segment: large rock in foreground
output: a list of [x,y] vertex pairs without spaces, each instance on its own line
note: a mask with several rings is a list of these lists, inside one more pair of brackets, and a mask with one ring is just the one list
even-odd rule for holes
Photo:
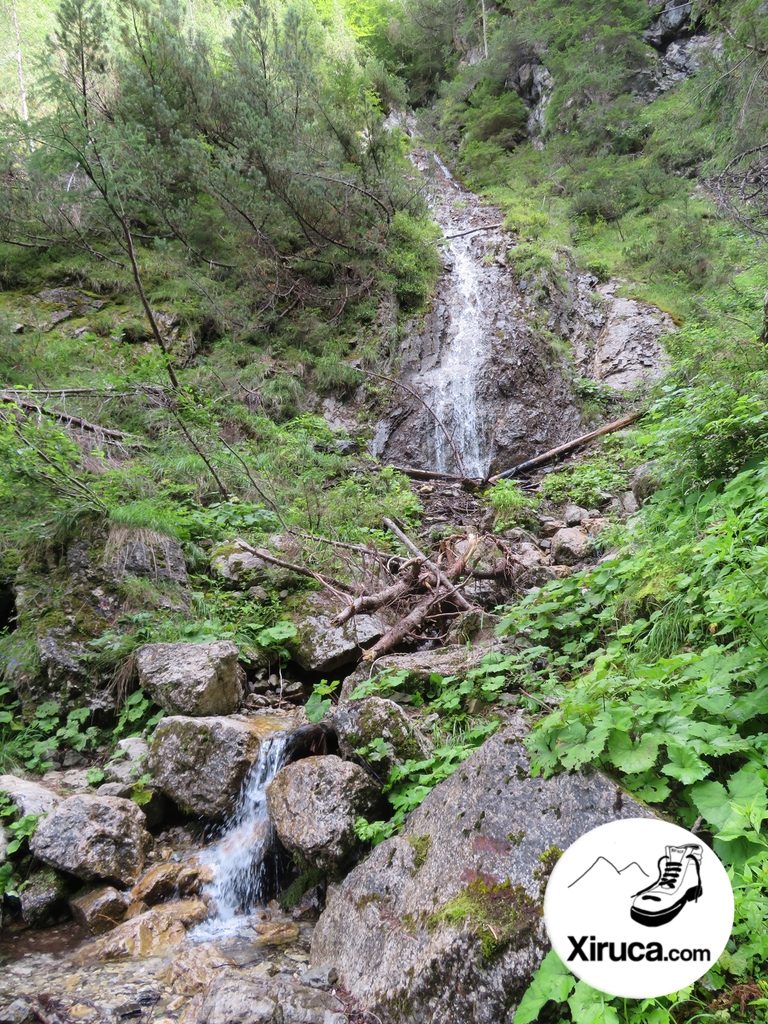
[[601,775],[564,774],[548,780],[531,779],[520,727],[513,726],[495,735],[431,793],[409,819],[403,834],[378,845],[367,860],[349,874],[321,917],[313,936],[311,962],[336,966],[342,984],[367,1008],[404,1024],[511,1024],[518,1002],[547,947],[541,912],[547,878],[560,853],[588,830],[612,820],[653,815]]
[[145,815],[134,802],[120,798],[77,794],[64,801],[42,821],[30,841],[30,848],[35,857],[49,865],[88,881],[102,879],[123,887],[136,883],[153,840],[145,828]]
[[267,808],[278,835],[286,848],[301,855],[308,863],[331,872],[342,864],[358,843],[354,828],[356,817],[368,815],[380,796],[379,788],[361,767],[332,755],[305,758],[281,769],[267,790]]
[[247,771],[257,758],[262,740],[285,728],[287,722],[278,718],[241,719],[218,717],[197,718],[176,716],[161,720],[152,737],[147,765],[157,787],[185,811],[220,820],[232,809]]
[[238,664],[239,650],[232,641],[219,641],[208,644],[174,643],[149,644],[139,649],[136,656],[140,685],[166,712],[176,715],[200,716],[233,714],[238,710],[244,694]]

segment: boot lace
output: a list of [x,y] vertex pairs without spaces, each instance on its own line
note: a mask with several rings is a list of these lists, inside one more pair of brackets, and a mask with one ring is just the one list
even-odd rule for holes
[[660,882],[660,886],[672,889],[675,885],[682,866],[680,863],[668,861],[664,869],[663,875]]

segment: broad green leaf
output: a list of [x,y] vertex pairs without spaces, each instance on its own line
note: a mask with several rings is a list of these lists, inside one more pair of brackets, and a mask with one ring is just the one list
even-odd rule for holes
[[538,1021],[541,1009],[550,1001],[561,1003],[566,1001],[577,981],[553,950],[548,953],[532,980],[517,1009],[513,1024],[531,1024]]
[[731,814],[728,794],[725,788],[721,783],[713,781],[707,781],[698,783],[692,787],[691,794],[692,799],[698,811],[708,823],[719,829],[724,826]]
[[606,1003],[606,998],[604,994],[593,988],[583,981],[579,981],[573,993],[568,1000],[568,1004],[571,1010],[574,1024],[620,1024],[620,1019],[615,1008]]
[[710,766],[703,762],[691,748],[677,743],[669,743],[667,747],[670,760],[660,770],[665,774],[676,779],[686,785],[690,785],[707,777],[712,772]]
[[611,761],[620,771],[628,774],[646,771],[654,765],[657,759],[660,740],[658,734],[650,733],[643,734],[638,740],[633,742],[628,733],[615,730],[610,735],[608,746],[608,754]]

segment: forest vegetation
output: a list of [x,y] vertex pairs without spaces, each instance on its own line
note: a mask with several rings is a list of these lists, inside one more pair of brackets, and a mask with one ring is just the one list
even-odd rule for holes
[[[89,640],[94,665],[116,672],[139,644],[157,640],[232,638],[245,650],[282,647],[279,586],[263,602],[237,601],[208,573],[209,547],[240,535],[255,544],[281,529],[352,544],[385,543],[382,514],[418,528],[421,504],[407,477],[361,453],[348,459],[320,411],[320,398],[366,394],[355,440],[362,452],[388,393],[406,321],[424,312],[440,270],[439,236],[394,111],[413,110],[421,139],[447,160],[465,183],[499,208],[516,243],[508,258],[521,281],[561,281],[565,258],[602,281],[618,276],[627,295],[654,303],[673,317],[668,371],[648,397],[645,417],[576,464],[547,476],[543,496],[523,495],[513,484],[485,491],[499,524],[524,523],[541,500],[593,501],[596,492],[626,490],[633,470],[650,464],[658,488],[629,522],[611,526],[602,562],[505,606],[498,630],[527,638],[516,653],[430,695],[445,731],[435,760],[390,778],[392,819],[359,825],[368,840],[390,835],[411,808],[489,732],[496,702],[523,709],[533,725],[528,742],[536,774],[596,765],[681,825],[706,829],[733,879],[737,920],[728,950],[699,985],[665,999],[609,1000],[562,972],[552,953],[518,1010],[517,1024],[540,1020],[633,1024],[766,1020],[768,934],[768,305],[768,16],[761,0],[692,0],[689,32],[709,38],[692,71],[659,85],[657,52],[646,34],[663,7],[640,0],[190,0],[2,0],[7,20],[0,78],[0,576],[7,590],[20,572],[78,538],[130,527],[180,541],[194,585],[191,614],[159,610],[150,592],[126,594],[121,622]],[[87,711],[20,707],[14,679],[40,668],[34,630],[8,628],[0,636],[2,764],[41,771],[52,742],[82,748],[145,726],[158,710],[136,692],[114,722],[93,724]],[[74,289],[95,305],[58,326],[53,289]],[[311,554],[316,570],[343,573],[343,560],[318,542]],[[597,388],[584,395],[596,416],[605,412],[605,394]],[[384,677],[372,689],[386,695],[398,682]],[[19,884],[9,866],[0,886]],[[69,416],[90,426],[75,436]]]

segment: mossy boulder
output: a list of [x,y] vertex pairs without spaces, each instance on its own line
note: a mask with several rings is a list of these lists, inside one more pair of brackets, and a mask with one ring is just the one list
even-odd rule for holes
[[167,713],[188,716],[228,715],[237,712],[243,697],[243,671],[238,664],[239,652],[237,646],[230,641],[218,641],[206,644],[176,643],[147,644],[136,652],[136,662],[141,686]]
[[152,842],[151,836],[146,830],[146,816],[134,802],[117,797],[78,794],[63,801],[42,820],[30,841],[30,850],[39,861],[88,881],[102,879],[122,887],[132,885],[139,877]]
[[117,665],[88,646],[107,631],[120,634],[122,615],[149,610],[188,613],[190,604],[189,584],[182,550],[177,541],[148,530],[118,527],[108,530],[94,524],[63,548],[53,546],[30,549],[16,572],[13,588],[17,629],[13,632],[9,678],[30,715],[39,704],[55,699],[64,714],[75,707],[86,706],[106,719],[116,712],[116,688],[111,685]]
[[360,700],[347,701],[339,705],[333,717],[333,725],[339,739],[341,753],[345,758],[362,757],[382,780],[386,780],[392,768],[409,760],[421,760],[430,756],[431,745],[401,707],[393,701],[375,696],[371,696]]
[[306,863],[331,873],[341,866],[359,844],[354,827],[356,819],[371,812],[380,798],[380,789],[362,768],[333,755],[307,757],[280,770],[267,790],[267,807],[278,836],[285,847],[300,856]]
[[49,867],[39,867],[29,877],[19,896],[20,908],[22,920],[31,927],[39,928],[53,926],[69,919],[70,915],[68,899],[77,883],[73,883],[72,879]]
[[379,615],[359,614],[340,626],[334,625],[334,617],[341,609],[339,605],[333,605],[325,593],[313,592],[294,599],[289,605],[289,618],[297,628],[297,634],[286,643],[292,657],[305,670],[320,672],[331,672],[345,665],[356,663],[362,655],[362,651],[383,635],[386,626]]
[[522,723],[516,723],[494,735],[447,779],[434,789],[408,819],[402,834],[383,842],[333,890],[312,937],[311,964],[334,964],[342,984],[362,1005],[395,1024],[491,1024],[512,1019],[517,1004],[548,947],[541,914],[544,885],[559,852],[595,826],[621,818],[653,816],[603,775],[562,774],[551,779],[531,778]]

